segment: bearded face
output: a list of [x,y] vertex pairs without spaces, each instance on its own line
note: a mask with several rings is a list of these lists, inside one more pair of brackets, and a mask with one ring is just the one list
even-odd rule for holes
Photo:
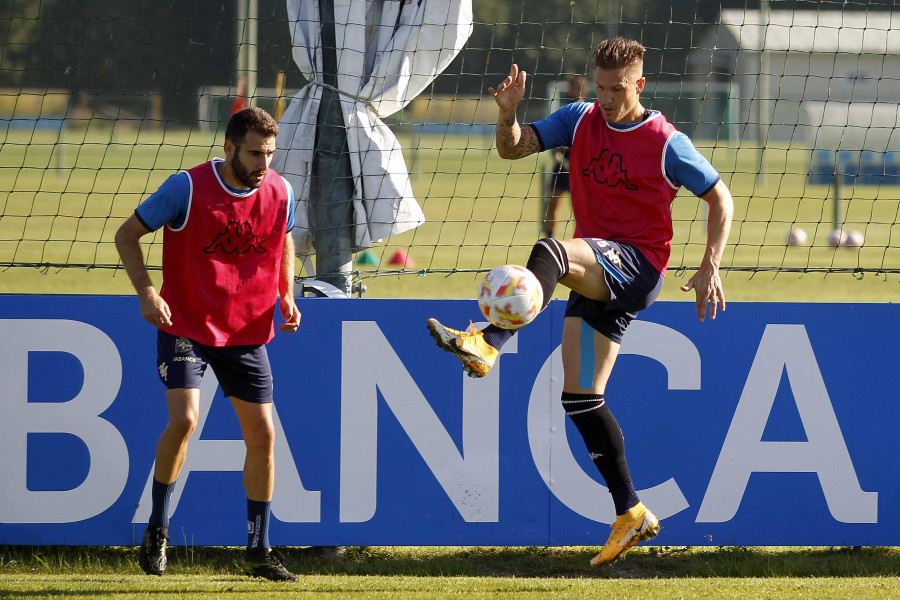
[[228,165],[234,178],[245,188],[259,188],[262,184],[275,151],[275,137],[266,137],[254,131],[249,131],[241,144],[232,144],[226,140],[226,156]]
[[238,145],[235,149],[235,154],[232,160],[231,165],[234,175],[241,183],[246,188],[259,188],[263,183],[267,168],[255,168],[257,165],[246,165],[241,158],[242,155],[243,145]]

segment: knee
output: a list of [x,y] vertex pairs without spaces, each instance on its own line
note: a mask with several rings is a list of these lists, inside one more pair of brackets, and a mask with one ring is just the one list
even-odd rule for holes
[[536,252],[540,251],[542,246],[551,240],[555,239],[551,237],[542,237],[535,242],[532,247],[531,252],[532,256]]
[[527,265],[529,264],[534,265],[536,260],[537,261],[542,259],[546,253],[548,244],[554,244],[559,241],[550,236],[540,238],[534,243],[531,249]]
[[271,420],[266,421],[261,421],[245,428],[244,433],[245,443],[248,449],[264,452],[270,452],[274,450],[275,433],[274,426]]
[[540,238],[533,246],[528,260],[525,267],[536,273],[546,271],[552,275],[554,275],[557,280],[569,273],[569,260],[567,251],[563,242],[553,238]]
[[193,413],[186,413],[178,415],[171,416],[169,421],[168,428],[171,435],[176,438],[185,441],[189,439],[195,430],[198,422],[198,416]]

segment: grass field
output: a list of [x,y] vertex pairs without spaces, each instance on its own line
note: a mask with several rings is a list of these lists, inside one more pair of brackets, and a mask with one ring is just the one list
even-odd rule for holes
[[[250,580],[238,573],[239,548],[171,548],[169,574],[162,579],[144,576],[137,567],[134,548],[0,547],[0,598],[238,598],[252,600],[291,597],[332,598],[629,598],[673,599],[678,598],[900,598],[900,548],[833,548],[637,547],[624,560],[603,569],[588,568],[593,548],[350,548],[343,561],[333,563],[302,549],[286,549],[289,567],[302,576],[299,584],[275,584]],[[133,294],[121,268],[59,268],[50,264],[117,265],[112,235],[124,218],[171,173],[220,154],[220,142],[198,134],[110,128],[98,123],[89,129],[66,131],[60,146],[51,132],[0,133],[0,264],[34,264],[0,270],[0,293]],[[851,187],[842,208],[847,228],[863,231],[867,241],[863,249],[831,248],[826,241],[832,227],[830,189],[805,185],[807,151],[767,149],[764,177],[757,177],[757,151],[718,147],[703,149],[732,188],[736,205],[735,224],[723,265],[726,294],[730,301],[891,302],[900,294],[900,247],[896,222],[900,205],[900,189]],[[404,147],[420,148],[407,156],[415,192],[429,221],[425,225],[377,245],[372,251],[381,264],[359,270],[369,298],[473,298],[479,271],[507,262],[523,263],[537,234],[541,165],[537,158],[513,162],[499,160],[485,137],[401,138]],[[702,203],[683,191],[672,206],[676,231],[671,264],[688,267],[698,264],[705,242]],[[677,289],[690,277],[690,269],[670,271],[660,300],[694,300]],[[784,239],[795,224],[810,233],[811,246],[789,248]],[[406,251],[416,264],[405,273],[394,273],[389,259],[398,248]],[[159,235],[147,251],[150,264],[159,265]],[[801,270],[777,272],[778,266]]]
[[889,599],[900,597],[900,550],[889,548],[847,548],[637,547],[615,564],[597,570],[587,566],[594,549],[566,547],[478,548],[436,547],[350,547],[341,562],[330,561],[301,548],[284,549],[287,565],[300,576],[300,583],[271,583],[240,576],[237,564],[240,548],[170,548],[170,569],[162,579],[144,575],[135,564],[136,550],[119,548],[29,548],[0,546],[0,598],[45,598],[78,597],[103,599],[124,598],[235,598],[258,600],[291,597],[342,599],[377,598],[403,599],[452,598],[579,599],[583,598],[672,599],[831,599],[842,598]]
[[[111,239],[122,220],[171,173],[221,153],[221,142],[204,133],[181,131],[143,131],[123,126],[111,127],[98,121],[88,128],[67,130],[57,145],[55,133],[44,131],[0,131],[0,174],[5,184],[0,191],[0,265],[29,264],[0,271],[0,293],[72,293],[131,294],[131,288],[122,270],[111,268],[57,268],[61,264],[115,266],[119,262]],[[857,186],[844,188],[842,210],[846,230],[858,229],[867,236],[861,249],[833,248],[828,244],[833,206],[829,187],[806,185],[807,150],[767,148],[763,178],[757,176],[759,158],[756,150],[717,146],[701,147],[729,184],[735,198],[735,219],[724,262],[727,297],[734,301],[797,301],[892,302],[900,281],[900,231],[896,223],[900,205],[900,187]],[[543,156],[517,161],[501,161],[491,149],[492,139],[480,136],[400,136],[407,153],[414,191],[429,221],[422,226],[379,243],[371,251],[380,265],[358,268],[369,298],[473,298],[479,272],[503,263],[523,263],[537,235]],[[699,264],[705,243],[703,203],[683,190],[673,204],[675,231],[671,266],[689,268]],[[689,299],[677,289],[691,272],[672,268],[661,300]],[[805,228],[811,243],[803,247],[788,247],[785,237],[793,225]],[[388,261],[400,248],[416,263],[401,274]],[[159,265],[161,233],[148,246],[148,263]],[[570,220],[562,235],[572,235],[573,225]]]

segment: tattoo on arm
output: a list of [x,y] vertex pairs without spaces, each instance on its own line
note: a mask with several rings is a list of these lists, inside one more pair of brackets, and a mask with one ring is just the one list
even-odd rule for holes
[[533,154],[538,153],[540,150],[539,140],[532,127],[525,127],[522,131],[522,135],[518,145],[519,154],[516,158],[521,158]]
[[534,130],[530,127],[520,127],[514,116],[502,119],[497,123],[496,135],[498,152],[503,159],[519,159],[540,151],[540,145]]

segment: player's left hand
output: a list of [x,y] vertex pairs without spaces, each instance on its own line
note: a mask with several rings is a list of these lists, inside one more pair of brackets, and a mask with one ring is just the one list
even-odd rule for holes
[[695,291],[697,316],[701,323],[705,321],[708,307],[710,319],[715,320],[717,315],[719,302],[721,305],[721,310],[725,312],[726,304],[724,292],[718,270],[711,267],[701,267],[680,290],[687,292],[693,289]]
[[286,332],[296,332],[299,326],[301,318],[301,314],[294,302],[293,298],[286,298],[282,297],[280,301],[280,311],[285,322],[278,325],[280,330]]

